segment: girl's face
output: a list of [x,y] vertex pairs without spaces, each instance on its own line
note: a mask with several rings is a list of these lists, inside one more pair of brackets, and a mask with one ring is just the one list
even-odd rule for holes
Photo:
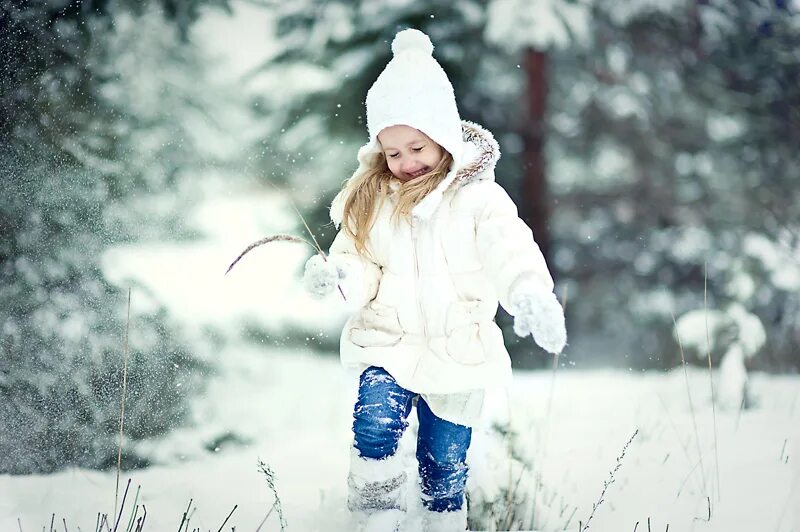
[[443,157],[444,151],[440,146],[421,131],[405,125],[395,125],[384,129],[379,133],[378,138],[387,161],[388,166],[392,174],[400,180],[405,182],[420,176],[433,170]]

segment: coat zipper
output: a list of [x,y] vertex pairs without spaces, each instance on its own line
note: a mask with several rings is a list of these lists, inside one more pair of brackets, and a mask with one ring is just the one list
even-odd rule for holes
[[427,322],[425,315],[422,297],[423,297],[423,292],[420,288],[420,279],[421,281],[417,244],[417,228],[418,220],[413,220],[412,218],[411,225],[412,246],[415,269],[415,288],[416,296],[420,318],[422,322],[423,334],[427,342],[428,337]]

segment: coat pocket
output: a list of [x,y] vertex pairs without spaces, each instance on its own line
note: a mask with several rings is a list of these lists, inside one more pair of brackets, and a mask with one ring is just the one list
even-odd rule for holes
[[446,331],[446,339],[445,346],[448,356],[458,363],[466,365],[477,365],[486,362],[486,350],[481,333],[481,300],[476,300],[453,302],[448,308],[445,327]]
[[372,301],[369,305],[362,309],[350,328],[349,336],[352,343],[361,347],[385,347],[397,345],[403,335],[403,331],[399,321],[397,309],[393,307]]

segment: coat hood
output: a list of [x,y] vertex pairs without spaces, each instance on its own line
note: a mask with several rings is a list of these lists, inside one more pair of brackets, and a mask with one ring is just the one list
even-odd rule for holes
[[[412,210],[412,216],[423,219],[430,218],[441,202],[445,192],[452,187],[457,188],[474,181],[485,180],[494,180],[494,168],[500,156],[499,146],[491,132],[474,122],[462,121],[462,148],[461,163],[455,163],[440,184],[419,202]],[[354,177],[367,170],[372,157],[380,152],[380,145],[376,139],[360,148],[357,155],[359,166],[353,176]],[[333,200],[330,210],[331,219],[338,228],[342,221],[345,201],[349,193],[349,183],[355,181],[352,177],[345,186]]]

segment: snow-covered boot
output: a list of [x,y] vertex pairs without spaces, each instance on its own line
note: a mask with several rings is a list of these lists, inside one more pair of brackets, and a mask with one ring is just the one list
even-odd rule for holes
[[437,512],[428,510],[423,510],[423,532],[461,532],[467,530],[467,514],[466,507],[458,510],[452,511]]
[[358,521],[363,532],[397,532],[405,517],[407,475],[399,455],[395,455],[382,459],[376,459],[360,457],[358,451],[354,448],[351,457],[350,472],[348,478],[348,507]]

